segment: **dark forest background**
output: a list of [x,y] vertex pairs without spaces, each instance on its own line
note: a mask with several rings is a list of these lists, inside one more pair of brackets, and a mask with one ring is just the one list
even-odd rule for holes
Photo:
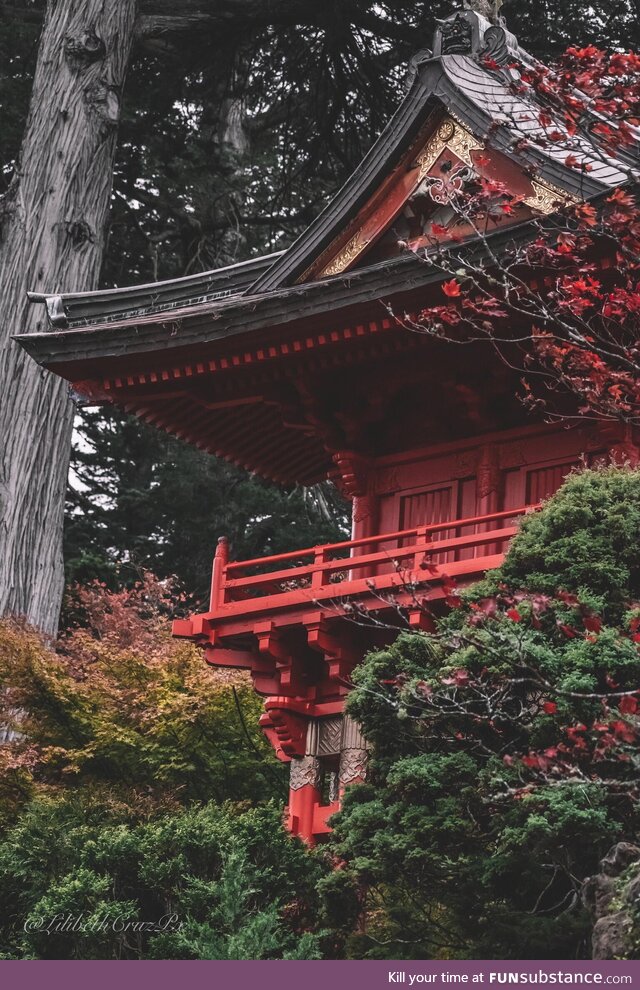
[[[109,240],[100,281],[104,287],[166,279],[206,270],[286,247],[316,215],[362,157],[399,102],[410,56],[430,45],[436,18],[450,14],[451,0],[373,3],[362,0],[227,0],[182,2],[179,7],[158,0],[140,5],[143,14],[127,82],[114,185]],[[173,574],[196,599],[206,596],[212,550],[219,535],[229,535],[235,557],[265,555],[343,537],[347,530],[347,508],[330,484],[319,490],[281,492],[212,457],[200,453],[113,410],[80,409],[77,420],[64,544],[68,582],[99,578],[115,588],[133,583],[146,568],[162,578]],[[609,47],[637,48],[640,38],[640,3],[635,0],[584,4],[575,0],[510,0],[502,10],[523,46],[545,61],[569,47],[594,42]],[[9,187],[26,118],[44,3],[40,0],[0,4],[0,195]]]

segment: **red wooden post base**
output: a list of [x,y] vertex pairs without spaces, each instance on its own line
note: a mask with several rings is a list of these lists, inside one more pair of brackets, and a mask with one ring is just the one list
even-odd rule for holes
[[298,790],[290,790],[288,812],[286,819],[286,826],[293,836],[298,836],[310,846],[315,845],[317,840],[314,834],[314,819],[316,815],[316,810],[321,804],[321,791],[312,785],[306,785]]

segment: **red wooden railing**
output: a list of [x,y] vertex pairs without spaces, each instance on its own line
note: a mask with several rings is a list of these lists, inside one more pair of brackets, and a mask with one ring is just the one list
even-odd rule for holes
[[[430,580],[430,572],[420,568],[423,561],[440,564],[444,572],[452,562],[456,573],[477,573],[480,560],[493,560],[504,552],[504,545],[517,533],[519,517],[538,509],[536,505],[400,531],[239,562],[228,562],[228,544],[223,537],[219,542],[213,565],[210,614],[236,614],[264,609],[266,595],[272,607],[361,593],[374,583],[377,590],[398,583],[398,577],[413,575],[406,580]],[[438,540],[437,535],[442,532],[459,534]]]

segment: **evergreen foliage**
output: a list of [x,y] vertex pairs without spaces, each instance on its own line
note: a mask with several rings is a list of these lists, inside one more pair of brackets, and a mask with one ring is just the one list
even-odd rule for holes
[[640,543],[640,519],[639,476],[637,471],[609,468],[595,471],[586,471],[572,476],[563,489],[540,513],[535,513],[526,519],[500,570],[488,578],[487,590],[494,588],[497,581],[504,581],[515,588],[522,588],[553,595],[562,587],[577,593],[583,603],[602,616],[607,624],[616,626],[623,622],[629,603],[640,600],[640,561],[632,549]]
[[83,584],[97,577],[113,587],[133,584],[146,569],[163,578],[175,577],[190,596],[193,607],[208,601],[212,558],[218,538],[223,535],[229,539],[232,559],[250,559],[348,538],[347,505],[330,484],[311,490],[280,491],[217,459],[204,454],[152,428],[112,410],[86,412],[79,426],[81,438],[75,452],[65,532],[67,582]]
[[36,798],[0,840],[0,903],[4,904],[0,927],[3,958],[38,959],[223,959],[318,958],[320,941],[310,931],[315,911],[314,886],[323,869],[321,863],[285,834],[275,806],[250,809],[211,803],[166,815],[137,816],[127,809],[68,795]]
[[640,521],[640,471],[610,468],[575,473],[539,513],[526,519],[501,568],[460,597],[458,607],[439,621],[434,635],[402,635],[391,648],[370,655],[354,673],[356,687],[347,704],[375,748],[369,783],[349,791],[335,825],[334,850],[347,865],[327,893],[328,911],[335,913],[335,899],[365,885],[369,932],[352,940],[350,952],[385,958],[589,958],[589,920],[581,904],[582,884],[614,841],[636,839],[640,822],[639,790],[640,576],[636,560]]

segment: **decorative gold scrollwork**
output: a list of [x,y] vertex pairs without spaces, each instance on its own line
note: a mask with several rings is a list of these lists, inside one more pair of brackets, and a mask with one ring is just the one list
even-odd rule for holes
[[320,277],[326,277],[339,274],[345,270],[361,253],[368,244],[369,240],[361,236],[359,231],[347,244],[330,264],[320,272]]
[[[483,149],[484,145],[459,122],[447,115],[439,124],[415,160],[419,170],[416,181],[416,187],[427,176],[444,151],[448,151],[455,155],[469,167],[474,167],[472,153]],[[570,202],[572,198],[565,192],[540,179],[532,179],[533,193],[523,199],[523,203],[538,213],[547,215],[554,211],[560,203]],[[341,274],[357,259],[371,242],[371,238],[363,236],[362,231],[358,231],[320,273],[319,278]]]

